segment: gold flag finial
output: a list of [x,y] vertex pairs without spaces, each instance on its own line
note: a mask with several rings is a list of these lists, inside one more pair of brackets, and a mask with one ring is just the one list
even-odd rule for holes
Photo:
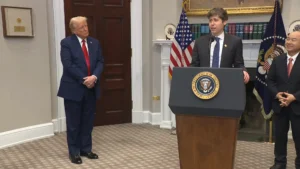
[[186,12],[186,8],[188,3],[188,0],[183,0],[182,5],[183,10]]

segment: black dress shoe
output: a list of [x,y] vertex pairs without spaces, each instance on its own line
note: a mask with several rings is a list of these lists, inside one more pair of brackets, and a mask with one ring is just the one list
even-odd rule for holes
[[286,169],[286,164],[275,164],[271,167],[269,168],[271,169]]
[[69,157],[72,163],[78,164],[82,164],[82,161],[80,156],[78,155],[69,155]]
[[83,152],[81,152],[80,155],[86,157],[90,159],[98,159],[98,155],[92,152],[87,153]]

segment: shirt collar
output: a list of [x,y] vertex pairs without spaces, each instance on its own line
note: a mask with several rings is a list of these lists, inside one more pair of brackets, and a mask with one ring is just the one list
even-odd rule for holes
[[[76,35],[76,36],[78,39],[81,45],[83,39]],[[87,41],[87,39],[85,38],[86,43]]]
[[215,36],[221,39],[222,40],[224,40],[224,35],[225,37],[224,30],[219,36]]
[[295,55],[291,56],[287,53],[288,60],[289,58],[293,58],[293,62],[294,61],[296,60],[298,55],[299,55],[300,52],[296,53]]

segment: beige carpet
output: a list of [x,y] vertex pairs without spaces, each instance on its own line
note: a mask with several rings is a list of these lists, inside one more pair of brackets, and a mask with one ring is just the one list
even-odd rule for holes
[[[93,150],[101,157],[97,160],[90,160],[83,157],[83,164],[76,165],[69,162],[66,141],[66,134],[62,133],[53,137],[31,142],[0,150],[0,169],[71,169],[75,168],[86,169],[179,169],[179,166],[176,135],[171,135],[169,130],[160,129],[156,126],[152,126],[147,124],[138,125],[132,124],[124,124],[120,125],[94,127],[93,138]],[[273,144],[253,142],[238,141],[236,154],[235,169],[268,169],[273,162]],[[295,152],[292,140],[288,145],[288,169],[294,169],[294,164]]]

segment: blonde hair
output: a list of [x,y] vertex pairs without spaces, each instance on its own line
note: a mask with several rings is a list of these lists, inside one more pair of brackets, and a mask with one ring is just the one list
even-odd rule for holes
[[72,33],[74,31],[76,23],[77,23],[81,21],[86,21],[87,23],[87,17],[82,16],[79,16],[71,18],[69,23],[69,27]]

